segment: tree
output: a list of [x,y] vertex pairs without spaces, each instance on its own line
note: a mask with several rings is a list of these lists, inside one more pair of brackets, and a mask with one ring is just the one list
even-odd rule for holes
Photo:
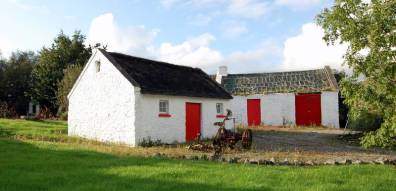
[[34,68],[32,75],[32,82],[33,86],[29,94],[32,98],[43,106],[49,108],[54,115],[58,109],[58,105],[56,93],[58,89],[58,84],[62,79],[64,74],[63,72],[68,66],[75,65],[83,66],[87,61],[91,55],[92,47],[84,45],[85,37],[80,31],[75,31],[71,38],[67,36],[61,31],[55,39],[50,48],[44,47],[40,52],[38,63]]
[[360,0],[336,0],[333,6],[329,9],[324,9],[317,17],[318,24],[321,25],[325,32],[324,40],[329,44],[340,43],[346,44],[348,48],[344,56],[345,60],[344,63],[353,70],[353,74],[345,78],[341,83],[341,92],[345,98],[345,103],[350,107],[349,116],[354,119],[370,114],[381,118],[380,129],[366,133],[361,143],[365,146],[395,147],[396,143],[396,34],[396,1],[392,0],[373,0],[369,3],[365,3]]
[[75,82],[83,69],[83,66],[79,65],[69,65],[64,71],[64,75],[63,79],[59,82],[58,86],[57,97],[57,102],[59,106],[59,111],[63,114],[67,112],[68,110],[68,101],[67,96],[72,88]]
[[6,61],[2,56],[1,49],[0,52],[0,82],[2,80],[4,69]]
[[35,64],[37,60],[37,57],[35,53],[31,51],[18,51],[12,53],[11,57],[7,60],[0,64],[2,69],[2,74],[0,78],[0,88],[2,89],[0,97],[0,100],[7,103],[8,106],[14,110],[17,114],[21,115],[26,114],[28,106],[30,99],[27,95],[28,90],[30,89],[31,73]]
[[[0,53],[0,90],[4,90],[4,70],[6,61],[7,60],[3,59],[1,52]],[[0,91],[0,102],[3,101],[5,93],[4,91]]]

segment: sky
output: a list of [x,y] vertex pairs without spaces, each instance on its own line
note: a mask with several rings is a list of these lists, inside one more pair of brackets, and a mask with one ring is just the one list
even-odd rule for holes
[[201,68],[209,73],[215,73],[218,67],[223,65],[227,66],[230,73],[243,73],[300,70],[321,68],[328,65],[335,69],[342,69],[342,56],[346,49],[344,45],[327,46],[323,39],[323,30],[315,22],[315,16],[325,8],[332,6],[333,0],[67,0],[0,0],[0,49],[2,56],[6,58],[15,50],[29,50],[38,51],[45,46],[50,46],[54,38],[62,30],[70,36],[75,30],[80,30],[86,35],[88,44],[101,43],[107,45],[109,51],[120,52],[136,56],[178,64]]

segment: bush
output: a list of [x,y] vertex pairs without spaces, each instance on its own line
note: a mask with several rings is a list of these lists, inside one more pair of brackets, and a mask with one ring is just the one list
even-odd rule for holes
[[351,116],[349,119],[349,123],[347,127],[348,128],[355,130],[362,131],[374,131],[380,128],[383,121],[383,119],[378,115],[366,112],[362,112],[357,116]]
[[0,102],[0,118],[14,118],[18,116],[16,112],[15,108],[8,105],[7,102]]
[[142,141],[139,142],[138,146],[145,147],[149,147],[160,146],[164,144],[160,141],[162,140],[153,140],[149,137],[145,138],[143,138]]
[[67,120],[68,118],[68,112],[62,112],[59,116],[60,119],[63,120]]
[[35,117],[40,120],[43,119],[52,119],[56,117],[52,114],[52,113],[50,109],[46,107],[42,107],[41,109],[40,107],[40,110],[37,116]]

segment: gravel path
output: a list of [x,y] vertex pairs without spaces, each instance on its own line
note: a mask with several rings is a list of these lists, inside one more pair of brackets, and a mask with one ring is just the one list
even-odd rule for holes
[[396,151],[377,148],[373,149],[365,149],[356,144],[352,144],[338,138],[339,136],[349,132],[337,129],[301,129],[279,128],[274,127],[266,128],[265,127],[253,131],[253,148],[256,154],[252,155],[257,155],[260,153],[278,153],[283,155],[287,153],[293,155],[297,154],[300,156],[314,156],[318,157],[322,156],[325,158],[343,157],[356,158],[373,158],[377,157],[396,158]]

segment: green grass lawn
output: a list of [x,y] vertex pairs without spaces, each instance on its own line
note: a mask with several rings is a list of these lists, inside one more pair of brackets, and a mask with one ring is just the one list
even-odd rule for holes
[[78,142],[51,142],[25,139],[21,140],[6,136],[12,134],[43,136],[65,136],[66,123],[62,122],[38,122],[18,120],[17,121],[0,119],[0,131],[7,130],[7,134],[3,133],[0,139],[0,190],[140,190],[278,190],[396,190],[396,170],[394,166],[378,165],[334,166],[306,167],[264,166],[219,163],[204,161],[194,161],[157,158],[145,158],[137,156],[126,156],[113,154],[109,152],[98,152],[88,147],[81,147]]

